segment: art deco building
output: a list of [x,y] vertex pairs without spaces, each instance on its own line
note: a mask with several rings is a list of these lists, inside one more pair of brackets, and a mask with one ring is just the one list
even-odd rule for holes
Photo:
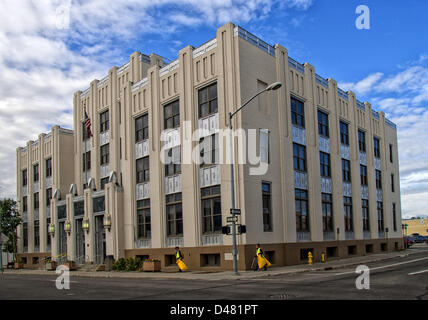
[[[283,84],[279,90],[266,92],[254,100],[234,118],[234,128],[255,132],[255,146],[248,144],[247,150],[254,149],[260,163],[247,162],[235,165],[236,207],[241,209],[238,224],[246,225],[246,233],[238,235],[239,269],[249,269],[255,252],[255,244],[259,243],[276,266],[304,263],[310,250],[318,262],[324,251],[329,259],[402,249],[400,193],[396,126],[385,118],[385,113],[374,111],[369,102],[361,103],[353,92],[341,90],[334,79],[320,77],[310,63],[301,64],[289,57],[287,49],[279,45],[272,46],[238,26],[228,23],[217,30],[216,37],[197,48],[188,46],[179,51],[177,60],[166,65],[159,55],[135,52],[124,66],[111,68],[105,78],[91,82],[89,88],[74,94],[74,134],[63,138],[74,142],[56,146],[66,149],[52,165],[60,180],[52,182],[53,190],[59,189],[50,202],[52,231],[50,252],[42,240],[39,252],[56,257],[66,255],[68,260],[101,264],[107,256],[160,258],[163,268],[175,267],[174,246],[180,246],[190,269],[232,269],[232,237],[222,233],[231,207],[231,184],[230,165],[222,160],[223,130],[228,128],[228,115],[257,92],[278,81]],[[25,150],[18,149],[18,199],[24,203],[23,174],[28,176],[28,189],[35,190],[32,184],[33,164],[44,166],[44,153],[28,159],[34,148],[30,142]],[[35,217],[30,210],[22,239],[34,237]],[[204,129],[190,145],[203,160],[200,164],[189,160],[191,152],[187,147],[194,131]],[[87,135],[85,111],[90,119],[93,136]],[[241,140],[236,140],[235,160],[244,146]],[[262,163],[268,166],[262,175],[253,173]],[[28,241],[27,257],[35,251],[34,242]],[[164,154],[173,160],[169,165],[161,161]],[[38,189],[44,191],[47,183],[40,182]],[[47,229],[44,220],[39,228]]]

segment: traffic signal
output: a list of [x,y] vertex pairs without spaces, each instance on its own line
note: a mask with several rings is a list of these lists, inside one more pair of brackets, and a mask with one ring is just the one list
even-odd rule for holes
[[227,235],[231,234],[231,231],[230,226],[223,226],[222,229],[222,234],[226,234]]
[[246,226],[244,225],[238,225],[238,234],[242,234],[246,233]]

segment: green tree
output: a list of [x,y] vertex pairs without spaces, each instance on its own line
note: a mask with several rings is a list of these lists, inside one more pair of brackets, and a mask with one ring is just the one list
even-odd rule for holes
[[17,227],[23,222],[17,209],[17,203],[12,199],[5,199],[0,201],[0,233],[7,237],[7,241],[4,245],[4,252],[12,253],[15,259],[16,259],[18,235],[17,234]]

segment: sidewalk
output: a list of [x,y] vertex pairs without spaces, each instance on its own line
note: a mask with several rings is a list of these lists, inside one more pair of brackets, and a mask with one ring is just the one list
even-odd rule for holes
[[[382,254],[376,254],[343,259],[338,259],[321,263],[316,263],[311,266],[307,265],[301,265],[278,267],[273,267],[265,271],[241,271],[239,276],[234,275],[232,271],[208,272],[201,270],[185,272],[181,273],[177,272],[159,272],[155,273],[147,272],[107,272],[103,271],[99,272],[75,271],[70,272],[71,277],[89,277],[112,278],[158,279],[175,279],[198,280],[210,281],[225,280],[247,280],[280,275],[289,274],[337,269],[363,264],[370,263],[409,256],[413,254],[420,253],[420,251],[405,250],[405,251],[394,252]],[[54,271],[34,270],[4,270],[4,274],[52,275],[56,275]]]

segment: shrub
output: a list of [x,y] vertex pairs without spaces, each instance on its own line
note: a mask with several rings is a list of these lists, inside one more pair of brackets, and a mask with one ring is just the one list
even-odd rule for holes
[[135,271],[141,269],[142,266],[142,262],[140,258],[129,258],[127,259],[126,260],[126,270],[129,271]]
[[113,270],[118,271],[122,271],[126,270],[127,260],[123,258],[120,258],[114,262],[112,266]]

